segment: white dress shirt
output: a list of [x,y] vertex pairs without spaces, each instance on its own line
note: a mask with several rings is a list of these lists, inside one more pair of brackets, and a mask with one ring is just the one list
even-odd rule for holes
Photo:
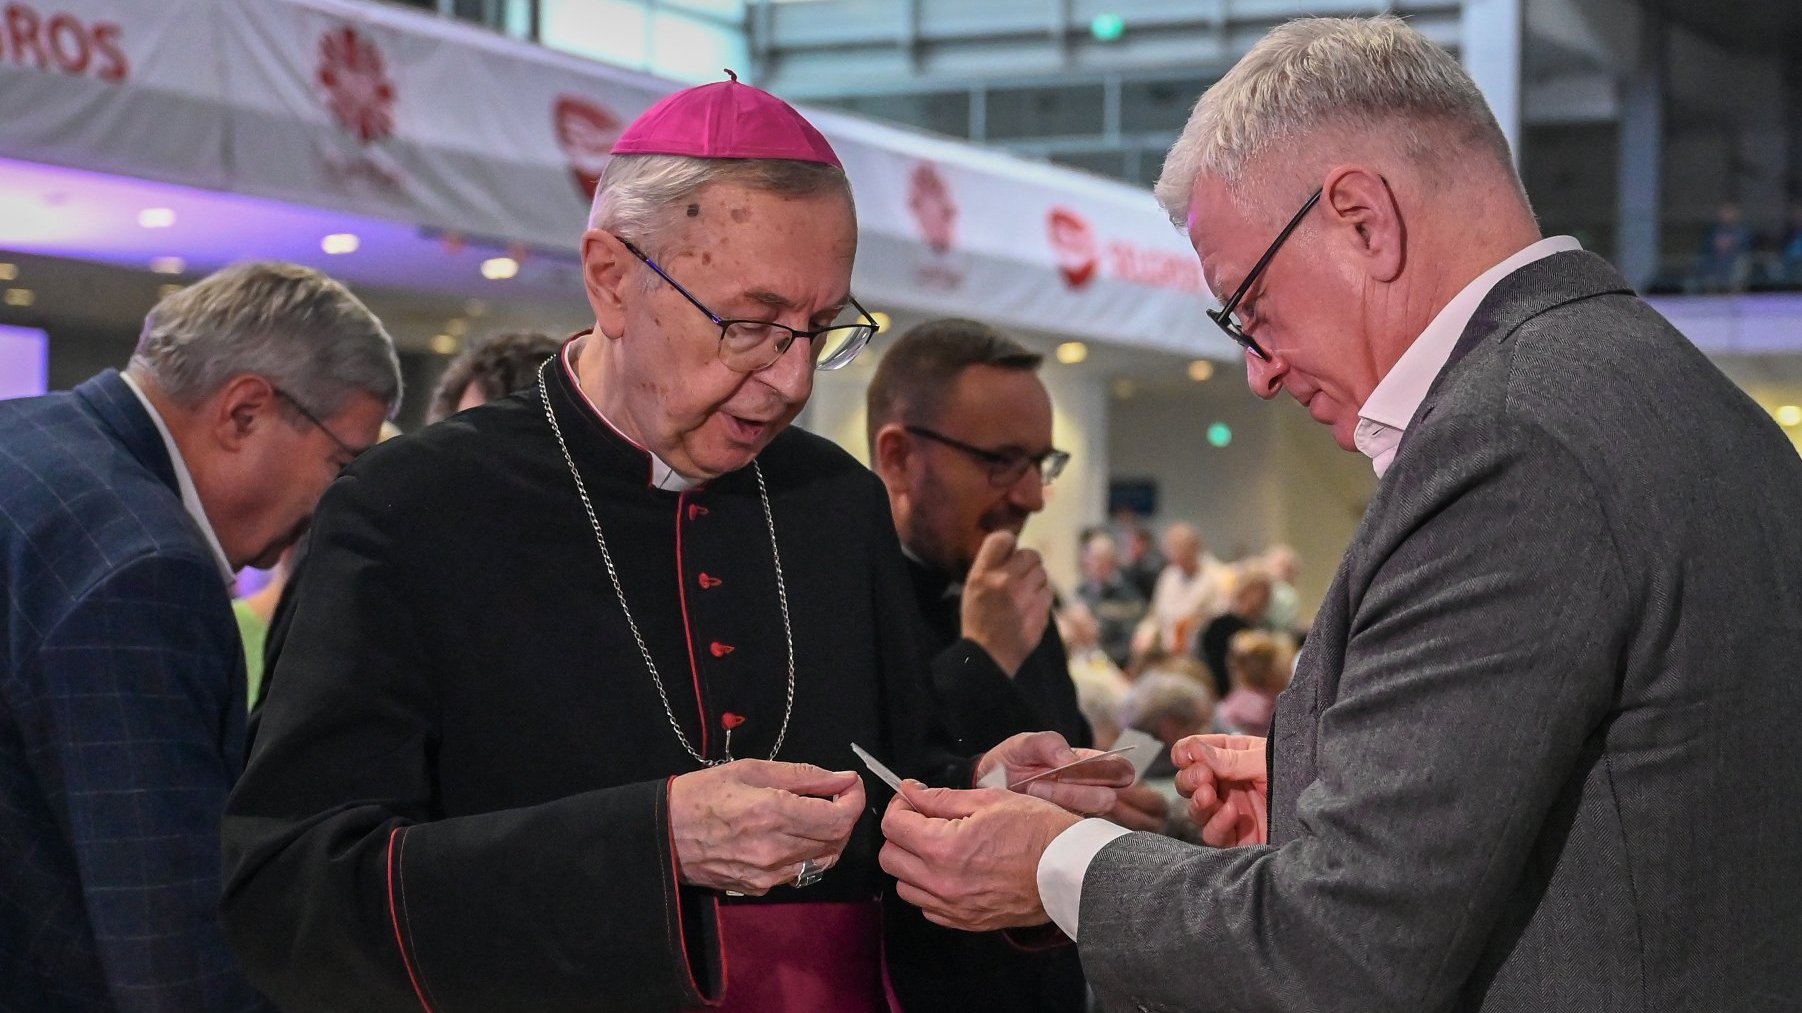
[[[1582,249],[1573,237],[1561,236],[1541,240],[1519,251],[1476,278],[1447,303],[1380,382],[1362,408],[1355,436],[1356,447],[1370,459],[1379,479],[1391,464],[1407,425],[1425,397],[1481,302],[1502,279],[1531,263],[1557,253]],[[1050,918],[1074,941],[1077,937],[1082,885],[1089,865],[1104,846],[1130,831],[1101,819],[1086,819],[1065,831],[1049,845],[1038,863],[1036,878],[1042,902]]]
[[225,584],[230,585],[235,579],[235,572],[228,559],[201,502],[184,458],[164,420],[153,404],[131,376],[121,373],[122,378],[140,402],[159,432],[171,461],[184,507],[204,537],[220,568]]
[[1533,243],[1477,277],[1444,306],[1379,383],[1360,410],[1354,437],[1356,448],[1370,459],[1377,476],[1382,478],[1393,459],[1407,426],[1447,361],[1478,307],[1501,280],[1531,263],[1557,253],[1580,250],[1582,245],[1571,236],[1556,236]]

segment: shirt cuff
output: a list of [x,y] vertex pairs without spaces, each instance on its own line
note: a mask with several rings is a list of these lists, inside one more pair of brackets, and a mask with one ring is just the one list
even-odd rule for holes
[[1053,921],[1071,940],[1076,941],[1083,883],[1089,866],[1102,848],[1129,831],[1106,820],[1091,818],[1075,824],[1061,834],[1047,847],[1038,864],[1036,877],[1042,904]]

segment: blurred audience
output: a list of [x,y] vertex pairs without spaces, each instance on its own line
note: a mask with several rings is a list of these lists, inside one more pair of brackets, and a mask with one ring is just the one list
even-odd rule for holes
[[1227,657],[1229,645],[1234,636],[1244,631],[1265,626],[1272,597],[1272,582],[1270,576],[1257,567],[1247,566],[1242,569],[1231,595],[1229,609],[1211,621],[1201,635],[1198,647],[1199,655],[1206,664],[1217,694],[1223,696],[1230,690]]
[[1702,293],[1720,293],[1741,292],[1746,289],[1752,263],[1753,234],[1744,222],[1741,210],[1737,204],[1727,202],[1719,208],[1715,221],[1706,234],[1691,281],[1691,290]]
[[1149,602],[1166,562],[1142,516],[1133,510],[1123,508],[1114,513],[1114,532],[1123,575],[1139,592]]
[[1076,590],[1076,598],[1086,605],[1099,627],[1099,641],[1101,648],[1116,665],[1125,666],[1130,658],[1134,631],[1146,615],[1149,607],[1145,598],[1120,570],[1118,551],[1114,537],[1104,532],[1094,532],[1084,541],[1080,560],[1082,579]]
[[1227,607],[1232,576],[1228,568],[1206,551],[1205,543],[1194,525],[1178,521],[1166,528],[1163,539],[1163,552],[1168,562],[1158,579],[1150,604],[1149,614],[1135,636],[1135,649],[1144,650],[1153,641],[1168,652],[1185,653],[1191,649],[1198,631]]
[[1268,735],[1277,697],[1288,684],[1293,672],[1293,652],[1285,635],[1261,630],[1243,630],[1229,640],[1225,663],[1232,688],[1216,708],[1216,724],[1221,731],[1263,737]]
[[1299,557],[1293,548],[1285,544],[1279,544],[1268,548],[1261,558],[1262,569],[1269,575],[1271,583],[1271,602],[1266,614],[1265,625],[1274,630],[1293,633],[1300,629],[1300,602],[1295,583],[1299,577]]

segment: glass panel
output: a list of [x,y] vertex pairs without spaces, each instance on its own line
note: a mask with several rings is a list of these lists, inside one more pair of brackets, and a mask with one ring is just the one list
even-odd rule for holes
[[541,42],[548,47],[635,69],[645,69],[648,57],[646,42],[648,23],[647,12],[642,4],[631,0],[541,0]]
[[706,82],[724,79],[723,68],[731,68],[748,77],[749,57],[744,31],[711,20],[667,10],[657,10],[652,17],[652,48],[650,66],[654,73],[690,82]]

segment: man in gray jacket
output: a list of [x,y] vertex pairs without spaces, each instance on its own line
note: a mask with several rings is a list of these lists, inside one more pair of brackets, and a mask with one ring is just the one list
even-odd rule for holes
[[1275,30],[1204,96],[1167,161],[1158,196],[1193,240],[1210,286],[1227,300],[1211,317],[1244,348],[1252,390],[1268,400],[1287,390],[1348,449],[1368,455],[1382,482],[1324,600],[1269,740],[1201,735],[1177,744],[1180,783],[1212,849],[1075,819],[1018,794],[910,790],[887,813],[884,864],[933,921],[976,930],[1053,920],[1077,939],[1091,984],[1110,1010],[1790,1010],[1802,1007],[1802,769],[1792,744],[1802,719],[1802,527],[1788,515],[1802,499],[1802,463],[1776,426],[1607,265],[1566,237],[1541,239],[1500,129],[1457,62],[1395,18],[1296,21]]

